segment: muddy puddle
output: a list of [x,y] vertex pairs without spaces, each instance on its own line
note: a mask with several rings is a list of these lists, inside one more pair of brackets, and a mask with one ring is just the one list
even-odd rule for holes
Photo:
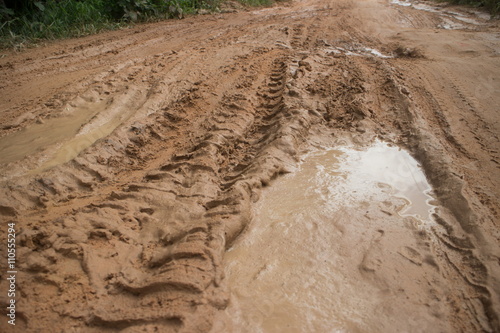
[[136,110],[133,106],[139,100],[137,92],[128,99],[115,101],[109,100],[87,101],[83,100],[70,111],[60,117],[48,119],[0,139],[0,168],[9,164],[27,158],[37,157],[38,166],[25,172],[35,174],[72,160],[81,152],[89,147],[98,140],[111,134],[120,124],[129,119]]
[[[425,265],[424,254],[418,246],[418,240],[412,235],[415,230],[424,230],[433,223],[430,214],[435,208],[432,204],[431,189],[416,161],[405,151],[382,142],[377,142],[363,151],[347,147],[308,154],[298,171],[278,179],[263,195],[250,228],[226,254],[226,272],[231,293],[231,302],[226,312],[231,319],[231,330],[245,332],[365,332],[384,331],[385,324],[411,331],[420,331],[417,322],[439,326],[433,296],[421,290],[424,277],[425,269],[416,272],[412,266]],[[416,297],[424,302],[415,302]]]
[[407,200],[405,204],[398,213],[402,216],[413,216],[424,222],[430,222],[435,207],[431,204],[434,199],[431,193],[431,188],[417,161],[406,151],[382,142],[377,142],[366,150],[357,150],[350,148],[341,148],[311,158],[311,163],[314,163],[317,171],[314,179],[319,188],[327,186],[327,191],[323,190],[321,199],[327,204],[334,205],[353,206],[360,201],[373,200],[381,190],[388,192],[395,196]]
[[373,57],[384,58],[388,59],[393,57],[392,56],[383,54],[378,50],[371,48],[358,44],[353,44],[351,45],[347,45],[344,47],[330,47],[323,50],[326,54],[334,54],[332,55],[344,54],[348,56],[354,56]]
[[405,0],[391,0],[390,2],[395,5],[406,7],[411,7],[417,10],[426,11],[432,13],[440,14],[442,22],[438,26],[438,28],[449,30],[463,29],[467,26],[461,23],[464,23],[475,26],[479,26],[484,25],[487,21],[491,19],[490,15],[484,12],[468,10],[468,14],[447,10],[442,7],[436,7],[429,3]]
[[130,116],[130,113],[119,113],[115,115],[102,114],[106,106],[106,102],[101,102],[95,107],[102,113],[96,116],[92,122],[83,126],[76,136],[62,143],[54,154],[38,168],[31,173],[37,173],[57,165],[68,162],[77,156],[82,151],[89,147],[98,140],[108,135],[119,125]]
[[42,123],[38,123],[31,126],[20,131],[7,136],[0,139],[0,164],[6,164],[20,160],[27,156],[32,155],[47,147],[58,143],[77,134],[81,126],[89,121],[99,112],[101,111],[101,107],[83,107],[69,115],[46,120]]

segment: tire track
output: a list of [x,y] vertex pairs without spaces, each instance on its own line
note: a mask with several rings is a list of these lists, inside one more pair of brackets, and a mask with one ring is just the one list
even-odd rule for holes
[[[223,272],[223,255],[250,223],[254,203],[275,178],[294,170],[303,152],[312,146],[325,147],[344,140],[362,145],[378,138],[409,148],[425,169],[442,207],[435,219],[445,221],[429,235],[428,261],[450,281],[450,292],[439,291],[448,298],[443,302],[443,320],[459,331],[494,331],[498,325],[494,263],[486,244],[492,241],[483,226],[495,223],[468,191],[476,188],[461,176],[461,157],[472,158],[476,154],[455,136],[454,122],[443,110],[449,103],[436,88],[425,85],[429,72],[416,73],[407,68],[420,67],[427,60],[380,58],[360,52],[365,46],[382,47],[386,41],[383,32],[374,37],[361,23],[382,9],[381,4],[366,7],[351,1],[336,3],[300,3],[256,12],[220,15],[152,25],[63,43],[59,46],[16,57],[9,65],[0,60],[5,78],[20,75],[2,91],[14,90],[17,84],[23,84],[21,94],[30,89],[28,75],[38,84],[43,73],[50,80],[64,79],[28,96],[31,101],[10,100],[2,136],[51,117],[102,103],[106,108],[78,130],[83,131],[110,115],[130,112],[111,133],[98,138],[70,161],[34,175],[8,177],[34,165],[43,152],[5,168],[0,201],[0,219],[19,223],[19,261],[23,272],[18,285],[24,296],[19,303],[19,327],[28,333],[57,322],[62,330],[70,327],[91,332],[118,331],[207,332],[228,303],[229,296]],[[462,99],[475,110],[478,106],[451,71],[440,73],[450,78],[453,102]],[[405,11],[419,28],[426,28],[435,18]],[[486,126],[477,109],[466,118],[475,132]],[[485,134],[477,139],[488,156],[492,151]],[[19,118],[21,108],[33,113],[33,117]],[[36,107],[34,100],[47,104]]]

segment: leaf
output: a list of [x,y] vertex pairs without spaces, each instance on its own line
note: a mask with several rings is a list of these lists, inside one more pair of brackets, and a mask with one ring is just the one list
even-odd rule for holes
[[15,14],[15,12],[11,9],[4,7],[0,6],[0,17],[4,16],[2,15],[9,16],[14,16]]
[[35,1],[34,4],[39,10],[43,12],[44,10],[45,12],[45,7],[42,2],[38,1]]
[[138,13],[135,11],[126,11],[126,16],[128,16],[133,22],[137,21],[138,17]]

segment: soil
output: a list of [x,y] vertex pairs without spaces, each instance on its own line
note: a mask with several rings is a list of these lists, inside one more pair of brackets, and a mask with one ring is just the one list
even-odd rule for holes
[[[336,281],[365,281],[378,289],[383,317],[367,316],[372,326],[348,324],[346,332],[399,332],[415,306],[421,321],[407,327],[410,332],[500,332],[500,167],[499,162],[500,106],[500,23],[473,9],[423,2],[372,0],[304,0],[256,10],[230,9],[222,13],[144,25],[77,39],[59,41],[18,52],[0,51],[0,208],[2,253],[0,295],[4,318],[0,322],[1,332],[230,332],[232,288],[225,277],[226,254],[250,223],[263,192],[296,168],[304,155],[321,147],[335,148],[346,143],[365,147],[378,140],[404,148],[421,164],[436,197],[433,228],[420,228],[410,220],[394,235],[395,243],[383,238],[396,229],[383,229],[397,214],[374,205],[367,208],[370,223],[360,224],[361,214],[355,211],[332,217],[345,232],[327,234],[337,251],[351,250],[352,268]],[[7,223],[16,223],[16,326],[7,323],[8,296]],[[353,307],[365,303],[353,301],[346,289],[337,300]],[[237,257],[232,259],[251,264],[252,257]],[[329,288],[318,282],[315,288]]]

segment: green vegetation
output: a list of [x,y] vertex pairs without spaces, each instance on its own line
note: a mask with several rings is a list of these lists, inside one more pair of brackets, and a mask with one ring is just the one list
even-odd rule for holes
[[254,7],[265,6],[269,6],[275,2],[272,0],[237,0],[241,3],[248,6]]
[[154,21],[169,18],[181,18],[185,14],[194,13],[200,9],[211,10],[216,10],[218,6],[218,0],[47,0],[43,1],[25,0],[16,0],[12,1],[0,0],[0,47],[11,47],[32,44],[38,40],[76,37],[95,33],[104,30],[114,29],[128,25],[134,22]]
[[[96,33],[100,31],[120,28],[135,22],[153,21],[169,18],[181,18],[186,14],[193,14],[200,10],[211,11],[218,10],[219,0],[44,0],[40,1],[30,0],[0,0],[0,47],[19,47],[35,43],[40,40],[83,36]],[[494,15],[500,14],[500,0],[440,0],[456,4],[463,4],[486,8]],[[270,6],[275,0],[237,0],[243,4],[249,6]]]
[[500,14],[500,0],[442,0],[453,4],[466,5],[476,7],[483,7],[489,11],[493,16]]
[[2,44],[11,43],[17,44],[25,42],[26,40],[49,39],[71,36],[79,36],[96,32],[104,28],[112,28],[113,25],[104,11],[103,13],[102,3],[98,0],[91,0],[86,2],[70,1],[49,1],[45,3],[39,2],[35,2],[31,3],[20,11],[16,12],[6,7],[2,8],[2,23],[0,33]]

